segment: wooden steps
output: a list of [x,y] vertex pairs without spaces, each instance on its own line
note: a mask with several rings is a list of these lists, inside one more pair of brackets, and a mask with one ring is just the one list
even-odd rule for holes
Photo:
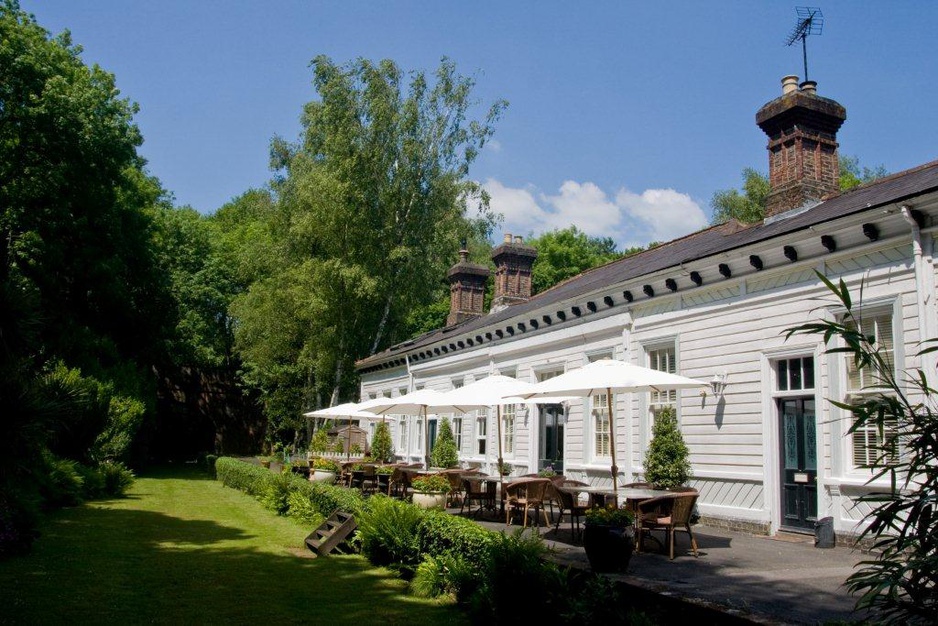
[[316,529],[306,537],[305,542],[309,549],[318,556],[324,556],[330,553],[350,535],[358,526],[352,514],[337,510]]

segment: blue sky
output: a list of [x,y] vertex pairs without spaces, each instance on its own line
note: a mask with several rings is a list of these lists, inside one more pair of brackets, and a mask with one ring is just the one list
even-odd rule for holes
[[[495,209],[506,215],[502,230],[526,235],[573,223],[592,235],[612,236],[623,246],[677,237],[707,224],[710,199],[715,190],[739,185],[742,167],[766,168],[765,138],[753,122],[756,109],[779,94],[782,75],[803,73],[800,47],[783,45],[796,20],[795,3],[759,1],[606,2],[366,1],[225,1],[21,0],[21,5],[54,34],[68,28],[84,50],[83,59],[115,74],[122,94],[141,105],[136,119],[146,139],[141,153],[176,201],[208,214],[236,196],[269,180],[268,147],[273,135],[296,139],[302,104],[314,98],[308,61],[322,53],[341,63],[358,57],[394,59],[403,69],[433,70],[443,55],[452,58],[460,72],[477,77],[476,97],[484,104],[503,97],[511,104],[498,124],[494,140],[475,163],[471,175],[489,188]],[[808,39],[810,79],[818,81],[818,94],[836,99],[847,108],[848,118],[839,136],[841,152],[895,172],[938,158],[938,51],[934,42],[938,3],[923,0],[903,2],[827,1],[820,5],[825,18],[824,34]]]

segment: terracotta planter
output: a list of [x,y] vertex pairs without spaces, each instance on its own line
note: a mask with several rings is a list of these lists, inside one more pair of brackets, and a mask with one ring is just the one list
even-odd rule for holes
[[415,492],[413,494],[413,504],[421,508],[429,509],[434,508],[441,509],[445,509],[447,498],[447,494],[444,492]]
[[633,526],[611,526],[591,524],[587,524],[584,529],[583,540],[584,546],[591,568],[594,572],[609,573],[625,573],[635,548],[635,530]]
[[323,482],[329,484],[335,483],[336,479],[336,472],[318,469],[311,469],[309,480],[312,482]]

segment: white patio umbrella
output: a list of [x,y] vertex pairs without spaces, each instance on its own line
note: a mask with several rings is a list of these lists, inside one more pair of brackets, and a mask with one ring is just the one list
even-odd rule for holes
[[380,416],[372,412],[361,410],[358,403],[353,403],[349,402],[335,406],[304,413],[305,417],[343,418],[347,418],[347,435],[346,439],[347,459],[350,457],[351,419],[359,419],[374,420]]
[[[536,384],[500,375],[492,375],[443,394],[443,400],[453,406],[457,406],[465,412],[472,410],[496,406],[497,417],[498,465],[500,487],[502,482],[501,469],[503,461],[501,421],[501,406],[505,404],[512,404],[518,401],[526,401],[519,398],[511,398],[532,391]],[[551,398],[544,400],[526,400],[530,402],[559,402],[568,398]]]
[[612,404],[612,394],[617,393],[660,391],[706,387],[709,383],[612,359],[602,359],[537,384],[529,392],[520,394],[524,399],[541,398],[558,398],[564,396],[572,396],[589,397],[596,394],[605,393],[607,398],[610,427],[611,468],[614,494],[618,491],[617,478],[618,468],[616,463],[615,420]]
[[422,415],[424,422],[424,439],[425,465],[429,469],[429,439],[427,411],[442,413],[466,413],[463,409],[453,406],[442,399],[443,393],[429,389],[422,389],[394,398],[378,398],[361,403],[358,407],[366,407],[370,411],[380,416],[387,414],[412,415]]

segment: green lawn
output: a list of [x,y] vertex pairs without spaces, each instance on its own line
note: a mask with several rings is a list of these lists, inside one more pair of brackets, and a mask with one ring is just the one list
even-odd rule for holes
[[225,487],[188,467],[157,471],[138,479],[127,498],[93,503],[54,514],[47,519],[32,554],[0,563],[0,623],[15,623],[127,623],[340,624],[465,624],[466,617],[453,606],[406,596],[406,585],[387,570],[373,567],[358,555],[311,559],[302,541],[309,530],[267,511],[247,495]]

